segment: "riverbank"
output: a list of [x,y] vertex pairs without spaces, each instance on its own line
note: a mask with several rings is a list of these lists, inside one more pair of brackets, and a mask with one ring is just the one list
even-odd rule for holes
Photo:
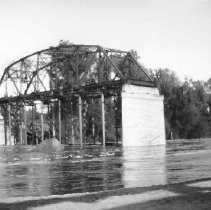
[[0,209],[12,209],[16,210],[33,209],[39,210],[37,209],[64,209],[90,209],[94,210],[101,209],[208,209],[211,205],[211,177],[209,178],[203,179],[174,184],[145,187],[130,188],[114,190],[92,193],[82,193],[74,194],[56,195],[36,197],[17,197],[5,199],[0,199]]
[[191,144],[195,143],[200,144],[201,141],[209,142],[210,141],[211,143],[211,138],[198,138],[194,139],[167,139],[166,142],[168,144]]

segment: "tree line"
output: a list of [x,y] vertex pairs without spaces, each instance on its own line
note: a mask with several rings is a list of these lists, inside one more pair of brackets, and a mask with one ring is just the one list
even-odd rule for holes
[[155,82],[159,90],[160,94],[164,96],[165,127],[167,140],[173,137],[175,139],[182,138],[187,139],[209,137],[211,136],[211,117],[210,113],[211,101],[210,97],[211,89],[211,79],[204,81],[196,81],[187,78],[183,81],[179,80],[175,73],[168,69],[159,69],[155,70],[149,70],[151,76]]

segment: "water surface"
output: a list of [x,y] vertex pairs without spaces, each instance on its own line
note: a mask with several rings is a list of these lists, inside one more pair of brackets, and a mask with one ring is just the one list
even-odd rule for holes
[[34,146],[27,146],[23,147],[17,146],[4,146],[0,147],[0,197],[4,198],[20,196],[37,196],[63,194],[81,192],[88,192],[99,191],[122,188],[147,186],[174,183],[210,177],[211,171],[211,140],[196,140],[188,142],[171,143],[166,146],[132,147],[125,148],[117,147],[106,147],[107,152],[106,156],[102,156],[102,148],[99,146],[90,146],[83,149],[66,146],[64,150],[59,152],[46,151],[44,152],[33,152]]

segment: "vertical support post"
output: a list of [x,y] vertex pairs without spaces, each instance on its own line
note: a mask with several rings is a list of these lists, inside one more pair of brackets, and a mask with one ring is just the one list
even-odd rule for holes
[[115,122],[116,136],[116,144],[118,147],[118,110],[117,106],[118,102],[117,103],[118,98],[117,95],[114,101],[115,113]]
[[20,145],[23,145],[23,127],[22,120],[20,126],[19,124],[20,137]]
[[77,86],[81,85],[79,83],[79,67],[78,69],[79,65],[78,58],[78,54],[76,54],[76,76]]
[[170,135],[171,133],[171,140],[174,140],[173,136],[173,132],[171,131]]
[[59,116],[58,117],[59,119],[58,118],[59,122],[59,141],[61,144],[61,102],[62,101],[58,100],[58,104],[59,108],[58,106],[59,110],[59,114],[58,112]]
[[50,104],[48,101],[48,105],[47,110],[48,108],[47,112],[48,126],[49,126],[48,133],[48,139],[50,139],[51,133],[50,132],[51,126],[50,113]]
[[94,145],[95,145],[95,128],[94,121],[94,117],[92,117],[92,137]]
[[55,116],[53,108],[54,108],[52,104],[51,106],[51,110],[52,118],[52,137],[55,137]]
[[123,125],[122,118],[122,97],[120,92],[118,92],[117,95],[117,110],[119,110],[118,113],[118,117],[117,115],[118,119],[118,123],[119,121],[118,125],[120,129],[119,134],[118,132],[119,138],[119,139],[122,143],[123,139],[123,127],[122,123]]
[[26,110],[25,103],[23,108],[24,122],[24,145],[27,145],[27,119]]
[[117,115],[117,110],[115,110],[115,122],[116,126],[115,124],[116,134],[116,145],[118,145],[118,128]]
[[34,136],[35,136],[34,125],[35,120],[34,117],[34,103],[32,106],[32,144],[34,144],[34,139],[35,141]]
[[4,115],[4,131],[5,143],[3,144],[7,145],[8,139],[8,127],[5,119],[9,117],[7,116],[6,118]]
[[11,106],[12,105],[8,104],[8,142],[7,140],[5,143],[6,146],[8,143],[9,140],[10,145],[11,143]]
[[73,146],[75,143],[75,138],[74,131],[74,127],[73,122],[74,124],[73,113],[73,104],[71,100],[71,142]]
[[[37,111],[36,102],[34,105],[34,118],[35,116],[34,122],[36,122],[36,115]],[[38,136],[36,135],[36,131],[35,134],[36,145],[38,145]],[[36,124],[35,123],[35,125],[36,125]]]
[[80,144],[82,148],[83,144],[82,137],[83,139],[82,132],[82,102],[80,94],[79,96],[79,119],[80,133]]
[[[95,146],[96,141],[95,143],[95,123],[94,125],[95,118],[96,117],[92,116],[92,135],[93,143]],[[93,105],[93,98],[91,101]]]
[[[5,116],[4,119],[4,127],[5,141],[5,145],[7,145],[8,140],[7,125],[5,118],[6,120],[8,118],[9,120],[8,116],[10,115],[7,114],[6,118]],[[5,88],[6,97],[8,97],[8,90],[7,81],[6,79]],[[7,106],[7,112],[5,113],[7,113],[9,112],[8,105]]]
[[71,141],[72,145],[75,145],[75,139],[74,128],[73,123],[74,121],[72,117],[71,122]]
[[101,100],[102,114],[102,130],[103,144],[103,149],[105,149],[105,109],[104,105],[105,105],[104,99],[104,95],[102,92],[101,96]]
[[43,143],[44,140],[44,126],[43,113],[43,105],[41,101],[41,115],[40,116],[41,120],[40,118],[41,122],[41,139]]

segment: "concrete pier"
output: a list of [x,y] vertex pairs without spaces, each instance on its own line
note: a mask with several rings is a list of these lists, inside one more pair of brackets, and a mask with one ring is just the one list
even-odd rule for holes
[[158,89],[153,87],[147,87],[125,84],[122,88],[122,142],[123,146],[135,146],[158,145],[162,145],[166,144],[165,136],[164,113],[164,106],[163,102],[164,98],[163,96],[159,95]]

